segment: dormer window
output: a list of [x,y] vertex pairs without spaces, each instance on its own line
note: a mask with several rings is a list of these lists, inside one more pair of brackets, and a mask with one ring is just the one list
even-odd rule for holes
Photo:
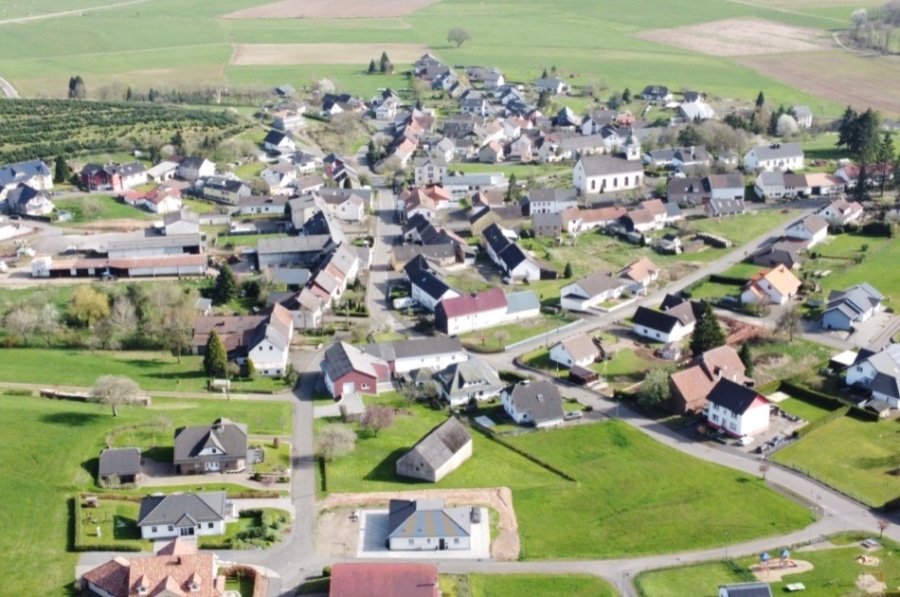
[[200,588],[199,584],[195,582],[191,582],[189,585],[190,592],[194,593],[199,592]]
[[142,584],[138,586],[137,591],[139,595],[146,595],[148,592],[148,588]]

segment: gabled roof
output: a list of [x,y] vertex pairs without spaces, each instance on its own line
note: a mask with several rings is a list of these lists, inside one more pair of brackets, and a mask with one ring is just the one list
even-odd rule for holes
[[673,313],[674,309],[664,312],[653,310],[643,306],[639,306],[636,311],[632,319],[634,325],[643,327],[668,334],[679,325],[689,325],[684,320]]
[[581,157],[579,161],[581,164],[586,176],[598,176],[614,174],[643,173],[643,163],[639,160],[627,160],[621,157],[605,155],[590,155]]
[[797,157],[803,157],[804,153],[802,148],[799,143],[793,142],[788,143],[777,143],[766,146],[757,146],[751,150],[756,154],[758,161],[766,160],[781,159]]
[[[412,459],[425,463],[434,470],[439,469],[467,444],[472,442],[472,437],[467,430],[456,417],[451,416],[445,421],[433,429],[405,454],[398,461],[398,465],[405,459]],[[477,363],[481,361],[468,361],[450,367],[456,370],[467,363]],[[451,378],[450,388],[451,394],[454,387],[453,379],[457,376]],[[499,385],[499,378],[496,383]]]
[[870,285],[864,282],[841,291],[832,291],[829,295],[826,311],[840,307],[845,307],[851,310],[850,317],[851,319],[855,318],[857,314],[863,313],[878,306],[883,298],[883,295]]
[[33,160],[0,166],[0,186],[8,186],[20,182],[25,182],[36,176],[51,176],[51,172],[47,165],[42,161],[38,160]]
[[442,336],[425,339],[421,338],[388,342],[366,344],[360,348],[363,352],[391,363],[399,359],[461,353],[463,349],[460,342],[457,338]]
[[501,288],[493,288],[476,294],[464,295],[444,299],[439,303],[437,308],[443,312],[448,319],[493,310],[506,308],[508,303],[506,296]]
[[243,424],[237,424],[226,418],[219,418],[212,425],[204,426],[191,426],[178,428],[175,432],[174,441],[174,463],[184,462],[197,457],[203,450],[213,447],[228,457],[242,459],[246,457],[247,447],[247,426]]
[[141,473],[141,453],[139,448],[118,448],[106,449],[101,452],[99,460],[99,477],[105,477],[113,475],[120,476],[126,476],[135,475]]
[[533,290],[527,290],[523,291],[515,292],[506,295],[507,310],[507,314],[511,315],[522,312],[539,310],[541,305],[540,300],[537,295]]
[[577,202],[577,191],[573,188],[569,189],[531,189],[528,193],[528,199],[530,203],[541,202],[552,202],[556,203],[563,202]]
[[626,278],[635,282],[642,282],[654,274],[657,274],[662,270],[646,257],[641,257],[640,259],[628,265],[617,273],[617,276]]
[[[410,284],[417,287],[423,292],[435,300],[439,300],[449,292],[456,292],[448,285],[435,273],[427,269],[421,269],[418,265],[418,260],[421,256],[418,257],[405,266],[404,270],[410,282]],[[414,263],[414,267],[409,266]]]
[[828,222],[823,218],[816,214],[812,214],[791,225],[788,230],[792,228],[800,228],[804,229],[813,235],[828,228]]
[[755,285],[759,280],[764,279],[782,295],[787,295],[795,292],[801,287],[801,282],[787,267],[782,264],[763,274],[753,279],[748,286]]
[[552,383],[545,380],[534,382],[521,382],[512,387],[509,391],[511,401],[517,411],[523,413],[530,413],[532,421],[537,425],[543,422],[562,418],[564,414],[561,399],[558,388]]
[[742,193],[745,187],[742,175],[738,173],[730,173],[726,174],[717,174],[709,175],[703,178],[703,182],[705,190],[715,190],[740,189]]
[[487,363],[479,359],[471,358],[472,359],[453,364],[434,375],[437,380],[448,394],[452,395],[457,392],[489,388],[498,392],[502,387],[502,383],[496,371]]
[[580,334],[561,341],[560,344],[573,359],[575,361],[579,361],[585,358],[595,358],[599,353],[599,349],[594,344],[590,337],[585,334]]
[[221,521],[225,519],[227,498],[224,491],[211,492],[159,495],[146,496],[142,499],[137,523],[139,527],[172,525],[181,526],[195,526],[199,523]]
[[670,375],[671,382],[688,403],[706,397],[720,378],[726,378],[743,385],[746,380],[745,373],[745,367],[738,354],[734,349],[726,345],[709,350],[692,360],[688,367]]
[[438,597],[438,570],[436,564],[420,563],[335,563],[332,568],[329,596],[334,597],[358,597],[365,595],[384,597],[402,596],[407,597]]
[[599,271],[580,279],[575,282],[588,296],[587,298],[594,297],[614,289],[625,287],[627,283],[619,278],[613,277],[610,273]]
[[734,413],[740,414],[744,414],[757,399],[765,401],[756,391],[745,386],[722,377],[715,385],[707,397],[709,403],[718,405]]
[[387,372],[388,364],[382,359],[364,352],[358,348],[343,342],[336,342],[325,351],[323,365],[325,372],[332,381],[336,381],[347,374],[355,371],[377,379]]
[[469,508],[461,508],[445,509],[443,500],[435,500],[421,499],[416,501],[398,500],[389,500],[389,515],[388,538],[427,538],[437,537],[446,538],[457,537],[470,537],[471,531],[469,516]]

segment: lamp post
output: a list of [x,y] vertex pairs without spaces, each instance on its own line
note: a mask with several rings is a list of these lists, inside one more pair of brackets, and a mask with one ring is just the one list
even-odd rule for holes
[[728,555],[729,535],[729,531],[725,529],[725,560],[728,560]]

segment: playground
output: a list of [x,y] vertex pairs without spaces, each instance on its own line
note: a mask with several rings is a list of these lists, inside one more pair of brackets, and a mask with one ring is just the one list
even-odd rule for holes
[[759,563],[750,566],[750,570],[760,582],[780,582],[785,576],[807,572],[813,570],[814,566],[811,562],[803,560],[794,560],[791,556],[789,550],[783,550],[778,558],[773,558],[767,553],[761,554]]

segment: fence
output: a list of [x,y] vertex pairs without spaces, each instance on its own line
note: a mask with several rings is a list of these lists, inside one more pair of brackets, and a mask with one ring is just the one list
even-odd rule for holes
[[545,332],[515,343],[505,346],[503,350],[505,351],[509,351],[528,343],[538,341],[538,342],[555,334],[559,334],[572,328],[580,325],[584,323],[583,319],[578,319],[559,328]]
[[496,434],[489,428],[482,425],[476,421],[471,421],[471,426],[490,439],[510,450],[568,481],[577,482],[577,480],[566,472],[522,449],[508,442]]

